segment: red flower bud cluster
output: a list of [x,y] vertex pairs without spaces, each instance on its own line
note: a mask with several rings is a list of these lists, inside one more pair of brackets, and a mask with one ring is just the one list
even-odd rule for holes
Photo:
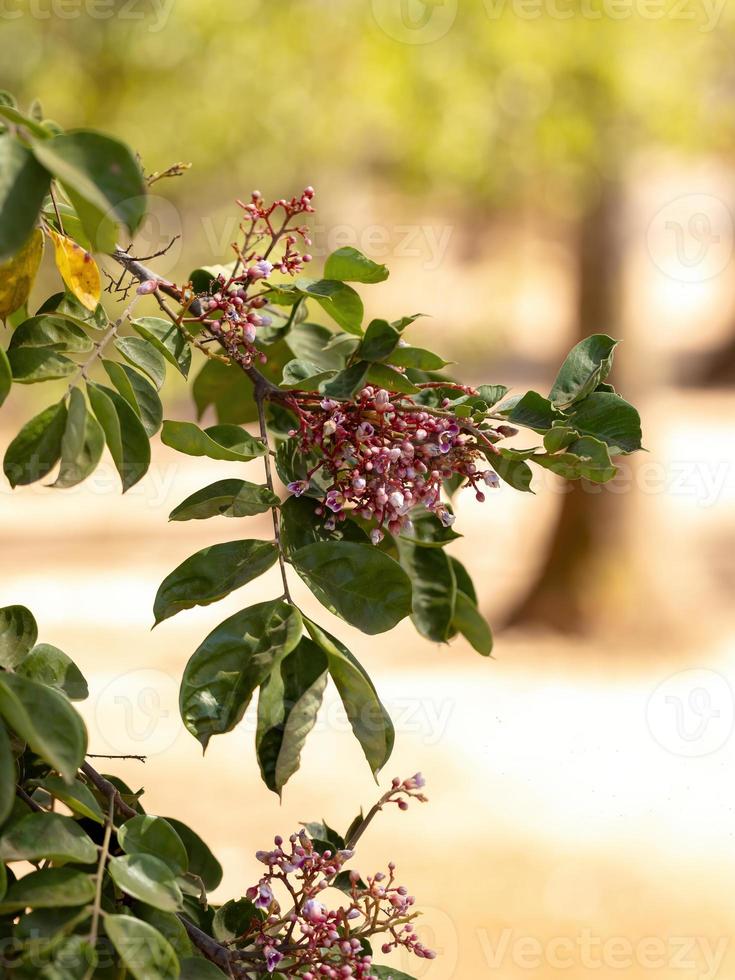
[[296,399],[300,429],[291,431],[305,454],[315,453],[319,461],[308,474],[308,479],[288,484],[288,490],[298,496],[308,489],[310,478],[318,472],[331,480],[317,514],[327,514],[326,527],[332,529],[352,512],[377,524],[370,535],[376,545],[383,537],[383,527],[394,533],[411,531],[410,511],[420,504],[437,516],[446,527],[452,525],[454,517],[441,499],[443,481],[459,475],[474,487],[479,501],[485,499],[479,485],[495,487],[499,484],[495,472],[476,465],[484,453],[477,436],[464,431],[461,422],[449,412],[426,409],[407,397],[369,386],[358,393],[355,402],[338,402],[326,397],[312,404],[305,398]]
[[[274,271],[294,276],[300,272],[313,256],[296,248],[299,238],[309,245],[308,228],[289,224],[295,217],[315,210],[311,203],[314,195],[314,189],[308,186],[298,198],[281,199],[266,206],[259,191],[254,191],[248,204],[238,201],[246,214],[241,229],[243,236],[242,244],[234,246],[237,257],[233,272],[229,276],[221,274],[212,281],[207,291],[196,296],[202,311],[198,319],[205,323],[210,333],[220,341],[233,359],[247,368],[256,359],[263,362],[267,359],[255,346],[257,327],[270,325],[271,318],[260,312],[267,303],[266,290],[253,292],[253,287],[269,278]],[[278,242],[284,245],[279,255],[272,254]],[[280,223],[274,220],[277,213],[282,215]]]
[[[342,872],[343,867],[353,856],[353,849],[319,850],[306,830],[291,835],[287,842],[277,835],[272,851],[257,851],[256,858],[268,868],[258,883],[247,891],[247,897],[262,914],[254,918],[241,940],[249,951],[257,951],[267,972],[313,980],[353,977],[359,980],[376,980],[372,967],[372,957],[366,951],[365,941],[376,935],[386,936],[382,949],[385,954],[401,946],[421,958],[434,959],[435,953],[420,942],[413,926],[415,900],[405,887],[395,882],[395,865],[391,862],[386,873],[378,872],[363,881],[358,871]],[[391,788],[377,804],[375,813],[391,802],[405,810],[409,799],[426,800],[420,791],[425,783],[420,773],[406,780],[394,779]],[[341,874],[339,886],[347,900],[337,908],[331,908],[322,901],[324,891],[335,886],[335,877]],[[276,894],[280,888],[288,899],[289,909],[284,912]],[[355,834],[358,838],[371,818],[367,818]],[[253,953],[247,952],[251,962]]]

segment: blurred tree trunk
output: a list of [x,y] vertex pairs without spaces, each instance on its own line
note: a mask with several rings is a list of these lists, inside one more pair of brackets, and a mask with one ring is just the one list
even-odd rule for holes
[[706,358],[703,368],[696,380],[698,384],[705,387],[714,386],[729,387],[735,384],[735,331],[730,338]]
[[[567,488],[544,561],[530,590],[512,611],[506,624],[550,628],[569,633],[588,632],[607,574],[601,563],[611,547],[616,552],[616,561],[620,560],[619,544],[624,540],[621,530],[626,511],[625,496],[576,480]],[[591,333],[606,333],[620,338],[622,270],[621,224],[622,188],[617,182],[601,181],[598,199],[581,220],[576,246],[578,286],[576,342]],[[620,380],[618,369],[614,375]]]

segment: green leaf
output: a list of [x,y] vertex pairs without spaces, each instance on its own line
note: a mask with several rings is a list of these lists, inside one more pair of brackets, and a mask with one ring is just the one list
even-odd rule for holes
[[53,485],[57,488],[67,488],[75,486],[82,482],[95,470],[103,453],[105,442],[104,432],[95,417],[89,412],[82,392],[77,388],[73,388],[70,394],[67,416],[61,444],[61,463],[59,473]]
[[392,365],[424,371],[437,371],[451,363],[431,351],[421,348],[406,346],[398,346],[391,354],[387,361]]
[[320,386],[321,393],[328,397],[343,400],[350,400],[365,384],[371,365],[366,361],[359,361],[341,371],[328,381],[323,382]]
[[227,424],[216,425],[203,430],[193,423],[166,420],[163,424],[161,439],[163,443],[180,452],[194,456],[206,456],[214,459],[247,462],[265,453],[265,446],[238,426]]
[[224,479],[216,482],[196,492],[188,497],[171,512],[169,520],[178,521],[206,519],[214,516],[237,517],[251,516],[266,512],[280,504],[279,498],[266,486],[254,484],[240,479]]
[[0,135],[0,262],[13,257],[24,245],[36,224],[43,201],[49,187],[50,175],[34,158],[33,154],[13,136],[7,134]]
[[181,960],[181,969],[180,980],[221,980],[226,975],[212,963],[200,957],[190,958]]
[[122,337],[115,340],[115,346],[126,360],[133,366],[139,369],[150,379],[159,391],[165,379],[166,370],[164,358],[157,348],[148,341],[140,337]]
[[49,140],[32,142],[32,150],[38,161],[59,180],[66,190],[93,245],[103,251],[111,251],[115,243],[110,241],[110,225],[120,221],[132,234],[139,226],[146,212],[146,187],[139,164],[128,147],[117,140],[97,132],[80,130],[72,133],[59,135]]
[[72,700],[85,700],[89,693],[86,680],[74,662],[61,650],[49,644],[37,644],[16,668],[17,673],[40,683],[57,688],[65,693]]
[[446,643],[450,636],[455,613],[456,581],[450,559],[441,548],[416,546],[404,539],[399,539],[399,550],[401,565],[409,576],[412,588],[412,620],[418,631],[429,640],[439,643]]
[[328,609],[369,635],[386,632],[411,612],[411,582],[398,563],[371,545],[343,541],[309,544],[292,555],[294,568],[316,596]]
[[557,423],[543,436],[544,448],[550,453],[556,453],[566,448],[579,438],[579,433],[573,428],[562,423]]
[[[327,349],[327,345],[334,339],[335,335],[330,329],[319,324],[304,322],[294,326],[288,336],[287,343],[295,358],[313,363],[319,366],[320,370],[339,370],[344,364],[344,359],[339,352],[332,349]],[[349,338],[354,343],[358,342],[353,338]]]
[[334,530],[326,530],[324,523],[324,518],[316,513],[316,502],[311,498],[290,496],[281,506],[281,537],[284,548],[289,553],[295,552],[307,545],[322,541],[352,541],[356,543],[369,544],[369,539],[365,531],[350,519],[338,523]]
[[163,415],[163,408],[159,397],[155,389],[143,375],[126,364],[121,364],[103,359],[102,364],[114,386],[120,394],[128,403],[140,419],[147,435],[150,439],[160,428]]
[[387,268],[369,259],[355,248],[347,246],[334,251],[327,259],[324,269],[324,274],[327,279],[365,283],[370,284],[382,282],[388,278],[389,272]]
[[50,348],[18,347],[8,349],[7,356],[11,368],[13,379],[16,383],[31,384],[68,377],[77,370],[77,365],[67,357]]
[[323,371],[318,365],[303,360],[295,359],[284,365],[281,387],[309,391],[316,391],[323,382],[329,379],[335,374],[334,370]]
[[163,319],[155,317],[145,317],[130,321],[131,325],[141,337],[158,350],[160,354],[186,378],[190,369],[192,357],[191,347],[175,324]]
[[231,592],[264,573],[278,560],[278,549],[274,543],[256,540],[239,540],[209,546],[188,558],[164,579],[157,592],[154,604],[155,625],[181,611],[197,605],[207,605],[220,600]]
[[69,782],[74,778],[85,757],[87,745],[87,733],[81,718],[63,694],[55,689],[16,674],[5,673],[0,675],[0,714],[5,718],[7,725]]
[[385,764],[391,755],[395,738],[393,725],[370,679],[362,666],[344,645],[312,621],[305,619],[304,623],[309,634],[315,643],[320,646],[327,656],[330,674],[338,690],[354,734],[361,746],[372,772],[375,776]]
[[212,926],[214,937],[221,943],[229,943],[245,935],[262,922],[263,914],[252,902],[245,898],[228,901],[221,906],[214,915]]
[[110,859],[108,869],[110,876],[117,887],[128,895],[163,911],[176,912],[181,908],[183,897],[174,875],[166,863],[153,855],[145,853],[136,853]]
[[3,465],[4,473],[12,487],[30,484],[42,478],[53,468],[60,456],[67,411],[63,400],[45,409],[28,422],[11,442],[5,454]]
[[53,313],[60,317],[85,329],[89,328],[101,331],[109,326],[109,320],[105,311],[100,303],[92,312],[84,306],[72,293],[60,292],[49,297],[37,311],[37,315]]
[[0,916],[30,907],[34,909],[82,906],[93,900],[95,889],[92,877],[78,870],[63,867],[45,869],[33,872],[12,883],[0,905]]
[[151,925],[133,916],[104,914],[105,931],[126,968],[135,980],[176,980],[180,975],[179,961],[172,947],[165,937]]
[[403,972],[388,966],[380,966],[372,964],[369,971],[380,980],[414,980],[416,979]]
[[[287,485],[292,482],[306,480],[309,470],[314,468],[319,461],[317,456],[313,453],[305,454],[300,447],[299,440],[295,438],[289,438],[280,443],[276,451],[275,463],[277,472],[283,483]],[[318,471],[311,476],[309,488],[305,491],[306,495],[322,498],[328,486],[324,479],[320,479],[320,472]]]
[[284,658],[260,689],[256,738],[256,750],[262,776],[267,787],[280,795],[287,781],[299,769],[301,752],[309,733],[315,724],[327,681],[327,657],[320,647],[306,637],[303,637],[294,651]]
[[500,449],[498,454],[488,452],[487,457],[489,464],[502,480],[517,490],[525,492],[532,492],[530,486],[533,475],[532,471],[526,462],[513,456],[511,451],[504,449]]
[[610,392],[594,392],[582,401],[575,404],[568,414],[570,424],[582,435],[591,436],[607,444],[612,455],[631,453],[641,448],[641,432],[640,417],[636,409],[618,395]]
[[618,470],[611,461],[609,449],[604,442],[589,436],[584,436],[571,443],[564,452],[551,455],[537,454],[531,457],[532,461],[568,480],[586,479],[596,483],[605,483],[612,479]]
[[80,816],[88,818],[99,824],[104,824],[105,817],[96,799],[88,787],[78,779],[73,780],[70,785],[56,775],[50,774],[38,782],[38,786],[63,803]]
[[520,398],[507,412],[507,417],[510,422],[539,431],[551,429],[554,422],[559,420],[564,421],[564,416],[555,409],[549,400],[534,391],[529,391]]
[[577,344],[568,355],[560,370],[549,394],[549,398],[555,408],[564,410],[593,392],[600,383],[604,382],[612,367],[614,352],[618,342],[605,334],[597,334],[588,337]]
[[12,369],[6,353],[4,349],[0,347],[0,406],[4,403],[12,387]]
[[362,300],[356,291],[351,287],[339,281],[327,279],[323,279],[309,284],[303,288],[303,295],[314,298],[342,329],[352,334],[361,335],[361,327],[364,311]]
[[30,861],[51,860],[56,866],[68,863],[91,864],[97,861],[97,849],[95,845],[79,824],[70,817],[55,813],[35,812],[25,817],[0,836],[0,859],[8,862],[26,860]]
[[194,953],[194,949],[182,922],[176,914],[161,911],[143,903],[136,902],[134,906],[134,915],[156,929],[170,944],[179,959],[191,957]]
[[28,318],[15,329],[9,345],[10,349],[22,347],[41,348],[51,348],[59,352],[70,353],[85,353],[92,350],[93,344],[83,329],[76,323],[66,317],[43,314]]
[[[440,548],[453,541],[463,537],[455,531],[452,526],[445,527],[437,516],[422,506],[413,509],[409,515],[414,529],[409,533],[404,533],[400,536],[411,544],[434,548]],[[446,509],[451,513],[451,507]]]
[[450,559],[455,576],[458,590],[462,592],[471,599],[474,604],[477,605],[478,599],[474,585],[471,578],[464,565],[451,555]]
[[400,332],[385,320],[375,319],[369,324],[359,348],[359,356],[363,359],[369,361],[381,361],[395,350],[401,338]]
[[185,668],[180,691],[180,711],[186,727],[201,743],[205,749],[211,736],[232,730],[241,719],[255,690],[298,644],[302,630],[302,619],[298,609],[281,600],[274,600],[255,605],[237,613],[223,622],[210,633],[194,653]]
[[399,392],[409,394],[415,394],[420,390],[406,375],[385,364],[379,363],[371,364],[368,374],[368,381],[372,384],[377,385],[391,392]]
[[221,882],[223,874],[222,867],[204,841],[189,827],[177,819],[170,817],[166,817],[167,822],[171,825],[182,841],[187,851],[189,872],[201,879],[207,891],[212,891],[218,887]]
[[484,656],[490,656],[493,646],[493,637],[489,626],[471,599],[459,590],[456,596],[456,603],[453,621],[454,628],[463,634],[477,652]]
[[38,631],[34,616],[25,606],[13,605],[0,608],[0,666],[9,669],[14,669],[23,661],[36,642]]
[[118,843],[126,854],[152,854],[164,862],[174,875],[183,875],[188,869],[188,857],[183,843],[174,829],[164,818],[140,814],[125,821],[119,828],[117,834]]
[[4,724],[0,720],[0,827],[5,822],[12,810],[15,797],[16,773],[16,765],[9,736]]
[[200,420],[208,406],[214,406],[218,422],[222,424],[239,424],[255,421],[257,417],[257,407],[254,400],[252,383],[237,365],[232,364],[228,365],[218,360],[208,360],[194,380],[192,387],[192,393]]
[[121,478],[123,492],[125,492],[142,478],[149,468],[151,455],[149,440],[141,421],[126,400],[115,391],[99,384],[87,383],[87,391],[91,406],[104,432],[107,444],[117,470]]

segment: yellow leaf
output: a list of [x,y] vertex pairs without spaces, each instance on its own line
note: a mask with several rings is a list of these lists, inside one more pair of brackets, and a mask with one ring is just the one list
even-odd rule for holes
[[90,254],[70,238],[60,235],[49,227],[48,232],[54,244],[56,265],[67,287],[86,308],[93,311],[99,303],[101,292],[101,281],[98,266]]
[[43,235],[40,229],[35,229],[29,238],[17,254],[5,263],[0,264],[0,317],[4,320],[22,306],[28,298],[40,264],[44,245]]

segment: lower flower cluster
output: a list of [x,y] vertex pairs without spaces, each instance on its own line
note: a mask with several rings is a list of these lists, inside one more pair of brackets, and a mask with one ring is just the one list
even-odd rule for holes
[[387,390],[368,386],[359,392],[354,402],[339,402],[329,398],[298,401],[299,429],[291,432],[298,440],[304,454],[316,454],[318,461],[304,479],[290,483],[287,489],[296,496],[304,493],[317,473],[327,476],[331,483],[317,512],[326,515],[326,528],[332,529],[352,511],[377,525],[370,534],[374,545],[382,540],[385,527],[392,533],[411,530],[410,511],[420,504],[437,516],[446,527],[454,523],[454,516],[441,500],[443,481],[459,476],[474,488],[478,500],[484,501],[483,487],[498,487],[498,478],[495,471],[478,466],[478,461],[492,444],[481,445],[482,434],[465,432],[452,413],[424,408],[404,396],[392,396]]
[[[354,977],[363,980],[377,980],[368,943],[373,936],[383,936],[382,953],[388,953],[401,946],[420,958],[433,959],[436,954],[420,942],[412,922],[418,914],[413,909],[415,899],[395,878],[395,865],[391,862],[386,873],[379,872],[363,881],[357,869],[348,871],[343,867],[355,855],[348,839],[344,848],[329,848],[302,829],[285,841],[281,836],[275,837],[273,850],[257,852],[256,857],[268,868],[260,881],[246,893],[260,915],[243,939],[248,951],[245,955],[259,957],[268,972],[311,980]],[[417,774],[406,780],[394,779],[391,788],[351,836],[356,841],[377,811],[392,803],[406,810],[409,798],[425,802],[423,776]],[[323,893],[330,888],[340,888],[347,900],[335,909],[322,902]],[[288,897],[290,907],[284,912],[277,897],[278,890]]]

